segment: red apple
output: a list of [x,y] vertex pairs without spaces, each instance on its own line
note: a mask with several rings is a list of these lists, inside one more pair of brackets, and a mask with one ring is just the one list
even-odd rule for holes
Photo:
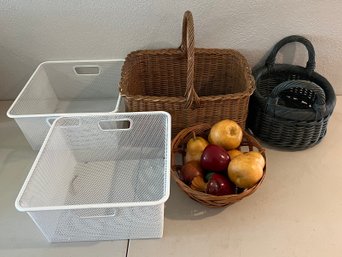
[[203,175],[204,173],[199,161],[190,161],[183,165],[180,171],[179,176],[181,180],[187,184],[190,184],[192,181],[194,177],[199,176],[203,177]]
[[202,168],[209,171],[220,172],[226,172],[228,165],[230,161],[230,158],[228,154],[225,149],[219,146],[211,144],[209,144],[204,150],[201,157],[200,163]]
[[206,193],[219,196],[222,195],[234,194],[235,192],[235,185],[228,179],[224,176],[220,174],[214,173],[214,175],[213,173],[208,181],[206,189]]

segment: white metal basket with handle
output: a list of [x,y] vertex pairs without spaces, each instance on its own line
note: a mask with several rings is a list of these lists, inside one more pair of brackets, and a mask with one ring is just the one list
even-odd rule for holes
[[50,61],[44,62],[39,65],[9,109],[7,114],[10,118],[14,118],[20,128],[33,149],[38,151],[46,136],[53,121],[57,118],[62,116],[75,115],[82,113],[90,113],[119,112],[122,105],[120,105],[121,99],[118,88],[118,84],[121,76],[121,69],[124,59],[109,59],[111,60]]
[[170,184],[170,154],[171,126],[170,115],[165,112],[141,112],[139,113],[88,114],[58,118],[53,124],[44,142],[17,198],[15,205],[19,211],[27,212],[37,225],[48,241],[54,242],[109,240],[145,238],[162,238],[164,217],[164,202],[169,198]]

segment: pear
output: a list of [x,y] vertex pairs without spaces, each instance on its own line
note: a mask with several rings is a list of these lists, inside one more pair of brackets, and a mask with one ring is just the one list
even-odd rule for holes
[[206,140],[202,137],[198,136],[197,137],[193,131],[193,136],[187,143],[185,161],[186,163],[190,161],[200,161],[201,157],[202,154],[207,145],[209,144],[207,140]]

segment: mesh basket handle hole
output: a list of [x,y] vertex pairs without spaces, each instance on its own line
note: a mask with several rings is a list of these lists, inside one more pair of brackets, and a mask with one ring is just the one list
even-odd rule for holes
[[102,120],[98,122],[98,126],[100,130],[104,131],[108,131],[125,130],[129,130],[131,127],[132,121],[127,119],[123,120]]
[[76,66],[75,65],[74,70],[77,75],[99,75],[100,73],[100,67],[98,66],[92,65],[89,65],[85,66]]
[[[59,127],[79,127],[81,124],[81,122],[79,118],[69,117],[65,117],[60,119],[57,121]],[[54,122],[51,117],[52,122],[53,122]],[[54,120],[58,118],[53,118]],[[48,123],[51,122],[47,120]]]

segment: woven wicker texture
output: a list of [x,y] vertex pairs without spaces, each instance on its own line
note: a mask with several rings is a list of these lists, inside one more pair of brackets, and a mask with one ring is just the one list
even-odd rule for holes
[[[212,195],[197,191],[192,189],[182,181],[179,177],[179,172],[182,165],[177,163],[177,155],[181,155],[183,164],[186,152],[186,145],[190,138],[192,138],[194,133],[207,139],[211,126],[210,124],[202,123],[184,129],[176,135],[171,144],[171,173],[172,177],[178,185],[189,197],[205,206],[210,207],[221,207],[228,206],[234,203],[239,201],[255,192],[260,185],[264,179],[266,172],[266,167],[265,165],[263,176],[257,184],[250,188],[245,190],[239,194],[235,194],[223,196],[218,196]],[[259,143],[251,136],[246,132],[244,132],[243,139],[241,145],[239,149],[244,152],[255,151],[259,151],[264,157],[266,161],[265,151]]]
[[[313,146],[320,142],[326,134],[328,121],[334,109],[336,101],[336,97],[333,88],[327,79],[314,71],[315,65],[315,51],[310,41],[301,36],[294,35],[284,38],[275,45],[265,63],[265,65],[253,71],[256,82],[256,89],[251,98],[249,109],[248,122],[248,126],[258,138],[272,146],[292,150],[302,150]],[[299,42],[303,44],[308,51],[308,61],[306,67],[287,64],[275,64],[275,59],[278,52],[282,46],[295,42]]]
[[326,112],[325,95],[323,89],[314,83],[304,80],[290,80],[281,83],[274,88],[267,100],[265,108],[265,112],[279,118],[302,121],[322,120]]
[[182,129],[198,123],[213,123],[226,118],[233,119],[245,128],[249,99],[255,88],[255,83],[246,59],[237,51],[229,49],[204,49],[194,48],[194,27],[192,13],[188,10],[184,15],[183,22],[182,43],[178,49],[142,50],[130,53],[126,58],[122,71],[120,89],[124,99],[127,111],[150,111],[161,110],[169,112],[172,117],[172,135],[174,136]]

